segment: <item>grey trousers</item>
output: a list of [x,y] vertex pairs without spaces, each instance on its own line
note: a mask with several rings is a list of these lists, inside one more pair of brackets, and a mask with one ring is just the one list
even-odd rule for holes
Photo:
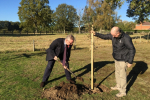
[[119,89],[120,87],[120,92],[122,93],[126,93],[127,79],[126,71],[127,67],[127,63],[124,61],[116,61],[115,59],[115,71],[116,85]]

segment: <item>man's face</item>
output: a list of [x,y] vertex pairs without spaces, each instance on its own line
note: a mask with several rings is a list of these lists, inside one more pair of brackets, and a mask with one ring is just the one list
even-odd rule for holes
[[66,42],[67,45],[73,45],[73,43],[74,41],[70,39],[67,39]]
[[111,30],[111,35],[116,38],[119,37],[120,33],[118,32],[113,31],[115,30]]

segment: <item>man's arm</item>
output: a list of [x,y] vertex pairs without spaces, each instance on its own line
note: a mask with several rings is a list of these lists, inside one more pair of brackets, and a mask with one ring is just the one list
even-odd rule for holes
[[94,32],[96,31],[91,31],[91,33],[95,36],[100,38],[103,39],[107,40],[110,39],[112,40],[112,36],[109,32],[109,34],[103,34]]
[[57,57],[54,50],[55,50],[58,45],[57,40],[54,40],[51,44],[49,48],[50,52],[50,53],[54,59],[55,60],[56,59],[57,61]]
[[136,51],[134,46],[132,42],[132,39],[128,36],[126,37],[125,38],[125,45],[129,51],[129,52],[128,56],[129,54],[128,63],[129,63],[128,66],[129,67],[132,65],[135,54]]

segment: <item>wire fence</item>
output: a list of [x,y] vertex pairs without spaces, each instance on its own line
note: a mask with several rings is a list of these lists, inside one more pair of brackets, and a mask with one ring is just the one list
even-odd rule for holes
[[[45,40],[45,36],[42,38],[40,38],[40,37],[36,39],[37,38],[33,38],[32,40],[32,37],[27,40],[28,39],[23,40],[23,38],[19,40],[16,41],[12,40],[12,41],[10,40],[14,38],[13,37],[7,41],[3,41],[5,40],[0,41],[0,46],[1,44],[0,51],[0,52],[4,52],[25,51],[25,52],[30,51],[45,51],[50,45],[55,38],[51,39],[47,39],[47,37]],[[73,49],[82,48],[90,48],[91,43],[90,42],[90,38],[89,36],[90,34],[86,35],[74,35],[76,39],[76,41],[74,43]],[[138,34],[130,35],[134,44],[146,43],[150,43],[150,33],[140,33]],[[94,38],[94,47],[97,48],[107,46],[111,46],[112,44],[111,40],[105,40],[95,37]],[[57,35],[56,37],[58,37]],[[5,38],[4,36],[3,38]],[[28,38],[27,36],[26,38]]]
[[[43,35],[47,34],[45,35],[51,34],[55,34],[55,33],[59,34],[77,34],[80,32],[76,31],[65,31],[66,32],[64,33],[64,31],[44,31],[40,31],[36,33],[35,31],[31,32],[32,31],[22,31],[16,30],[12,31],[4,30],[0,30],[0,35]],[[87,31],[80,31],[81,34],[87,33]]]

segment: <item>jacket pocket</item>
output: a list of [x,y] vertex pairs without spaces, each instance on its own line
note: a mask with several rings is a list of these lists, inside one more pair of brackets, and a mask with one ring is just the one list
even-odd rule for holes
[[119,60],[121,60],[121,54],[119,54],[113,53],[113,55],[114,59]]

